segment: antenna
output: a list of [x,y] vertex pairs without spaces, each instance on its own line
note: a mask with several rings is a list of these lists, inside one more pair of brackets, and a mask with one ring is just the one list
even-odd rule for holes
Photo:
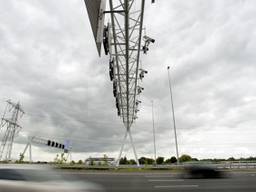
[[3,136],[0,148],[0,160],[4,160],[9,161],[11,160],[11,155],[14,139],[15,137],[18,133],[21,128],[21,127],[18,123],[19,117],[20,119],[25,112],[21,109],[20,103],[14,103],[10,101],[12,100],[7,100],[7,105],[4,112],[1,122],[1,127],[3,130],[5,126],[6,127],[5,132]]
[[[138,105],[140,102],[137,98],[144,88],[139,86],[139,82],[147,71],[139,69],[140,59],[140,54],[142,50],[145,54],[148,50],[148,45],[154,42],[155,40],[146,36],[142,39],[143,23],[144,16],[145,0],[109,0],[109,6],[110,10],[102,12],[110,14],[111,22],[104,29],[103,43],[106,54],[109,54],[109,70],[110,80],[113,81],[113,94],[114,94],[117,111],[117,115],[122,119],[126,130],[116,165],[119,166],[119,163],[127,137],[129,137],[137,164],[139,166],[136,150],[133,141],[131,131],[131,127],[137,117]],[[90,19],[97,17],[97,12],[94,16],[88,2],[95,5],[95,10],[99,10],[99,0],[85,0],[87,7],[88,14]],[[91,22],[92,29],[95,29],[95,22]],[[142,40],[146,43],[142,46]]]

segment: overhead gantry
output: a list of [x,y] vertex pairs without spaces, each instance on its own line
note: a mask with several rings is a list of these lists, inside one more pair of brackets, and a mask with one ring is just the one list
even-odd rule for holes
[[[106,4],[106,0],[85,0],[86,5],[98,52],[101,56],[101,45],[103,44],[105,54],[109,56],[109,71],[110,79],[113,83],[113,93],[115,100],[117,111],[117,115],[120,116],[124,124],[126,130],[119,155],[116,164],[118,167],[123,150],[125,142],[128,136],[129,137],[137,165],[139,166],[139,163],[131,132],[131,126],[138,117],[137,114],[139,110],[139,105],[141,102],[138,98],[144,89],[140,84],[140,83],[147,71],[141,68],[140,61],[141,52],[146,54],[149,49],[150,42],[154,44],[155,40],[145,35],[143,37],[143,24],[145,4],[145,0],[109,0],[109,10],[105,10]],[[104,24],[105,14],[109,14],[110,20],[111,22]]]

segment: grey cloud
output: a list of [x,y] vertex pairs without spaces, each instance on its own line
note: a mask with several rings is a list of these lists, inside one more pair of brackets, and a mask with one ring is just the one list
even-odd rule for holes
[[[141,98],[142,104],[138,120],[131,129],[140,155],[152,154],[152,129],[150,100],[155,100],[155,113],[159,153],[163,155],[174,153],[169,91],[166,66],[172,66],[171,74],[173,89],[178,131],[181,139],[181,148],[185,153],[190,151],[197,155],[194,147],[189,147],[189,143],[198,139],[202,140],[200,133],[210,130],[220,130],[221,126],[235,134],[241,134],[237,131],[243,128],[250,131],[255,123],[254,119],[255,113],[255,44],[256,35],[255,20],[255,5],[254,1],[220,0],[173,1],[160,1],[153,5],[147,4],[145,15],[146,34],[156,39],[156,43],[150,47],[148,55],[142,57],[142,66],[149,71],[142,84],[145,89]],[[1,100],[11,98],[15,101],[20,100],[27,114],[22,121],[23,125],[23,131],[32,135],[36,134],[44,137],[62,140],[69,137],[73,142],[75,152],[110,152],[118,151],[125,130],[116,113],[111,83],[108,76],[108,57],[98,58],[84,3],[80,0],[72,1],[24,1],[13,0],[8,2],[1,0],[0,5],[0,65]],[[207,153],[207,146],[200,151],[206,153],[205,156],[211,156],[212,152]],[[26,143],[25,138],[18,138],[17,143]],[[250,151],[249,147],[245,143],[242,147],[246,148]],[[223,151],[231,153],[227,146]],[[231,140],[233,147],[237,141]],[[1,110],[5,106],[1,103]]]

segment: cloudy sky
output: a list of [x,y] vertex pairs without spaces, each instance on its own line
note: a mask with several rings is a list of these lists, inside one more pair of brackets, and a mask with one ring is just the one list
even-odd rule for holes
[[[256,66],[256,2],[252,0],[158,0],[153,6],[147,1],[145,17],[146,34],[156,39],[156,43],[150,47],[149,53],[142,58],[143,67],[149,71],[142,83],[145,89],[141,97],[142,103],[139,114],[139,118],[132,128],[132,132],[137,150],[139,156],[146,156],[153,157],[153,147],[151,101],[154,100],[155,121],[157,149],[157,155],[169,157],[175,154],[173,127],[171,109],[171,105],[166,67],[170,65],[180,153],[185,153],[200,158],[219,158],[256,156],[255,150],[256,144]],[[28,136],[37,136],[56,140],[61,142],[66,139],[72,140],[73,159],[84,159],[90,156],[101,156],[106,155],[116,157],[119,151],[121,141],[125,132],[121,119],[117,117],[111,84],[108,74],[108,56],[98,57],[86,10],[83,0],[0,0],[0,109],[2,114],[5,106],[5,100],[19,101],[27,114],[19,121],[23,128],[16,140],[13,152],[13,158],[18,158],[19,154],[24,148]],[[33,146],[33,160],[53,160],[57,151],[48,147]],[[133,158],[132,152],[128,144],[125,149],[124,155]]]

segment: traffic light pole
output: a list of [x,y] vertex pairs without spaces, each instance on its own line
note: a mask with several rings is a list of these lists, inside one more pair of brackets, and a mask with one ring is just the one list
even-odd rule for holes
[[29,147],[29,162],[32,163],[32,143],[43,145],[50,146],[48,147],[53,147],[61,149],[65,150],[64,151],[64,153],[69,153],[69,149],[67,150],[65,145],[60,143],[57,143],[57,142],[45,139],[33,136],[28,138],[28,142],[25,147],[23,153],[20,154],[20,160],[22,160],[23,159],[26,152]]

